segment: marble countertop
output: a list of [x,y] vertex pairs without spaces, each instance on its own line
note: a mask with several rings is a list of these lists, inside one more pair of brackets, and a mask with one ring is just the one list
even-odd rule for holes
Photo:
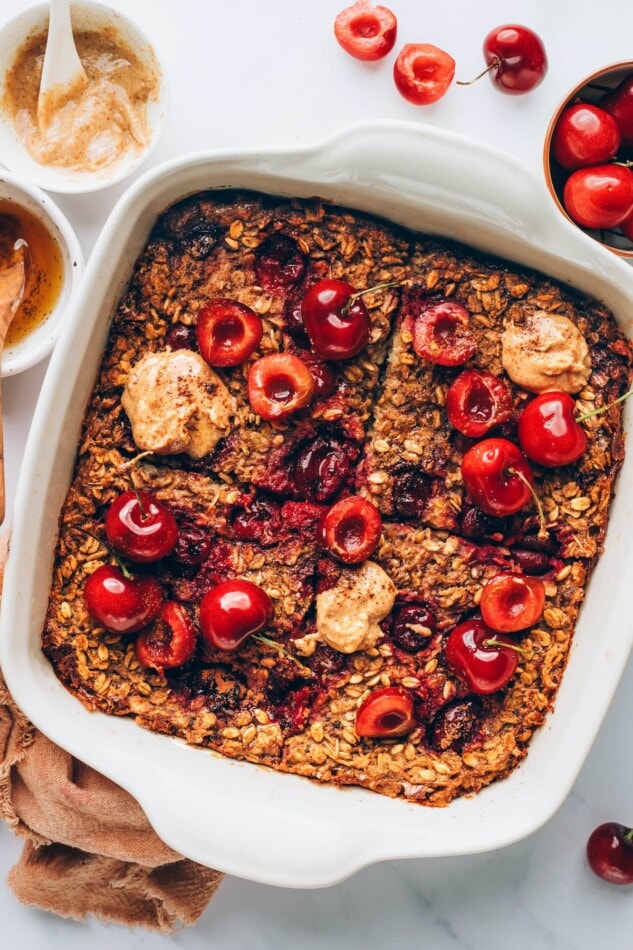
[[[633,11],[629,0],[612,0],[602,8],[586,0],[527,0],[509,6],[506,0],[421,5],[418,0],[391,0],[390,5],[399,18],[399,42],[430,42],[450,51],[458,63],[458,77],[469,78],[481,69],[481,41],[491,27],[516,19],[538,31],[546,43],[551,66],[546,81],[531,95],[517,98],[500,95],[486,79],[466,90],[455,87],[436,105],[417,110],[399,97],[391,79],[391,61],[365,66],[345,56],[331,37],[331,23],[346,0],[267,0],[266,4],[252,0],[113,0],[113,4],[138,21],[153,39],[171,85],[171,110],[163,137],[150,161],[154,164],[193,149],[247,145],[293,145],[317,140],[359,119],[400,118],[463,132],[506,149],[539,172],[543,140],[549,117],[569,89],[593,69],[632,57]],[[594,825],[609,819],[633,823],[633,769],[628,728],[633,719],[633,665],[629,665],[606,721],[569,798],[550,822],[529,839],[495,853],[447,859],[380,864],[335,887],[317,891],[291,891],[228,878],[199,923],[170,940],[172,947],[263,950],[285,944],[304,950],[419,945],[434,950],[487,950],[511,946],[521,950],[587,950],[597,945],[630,946],[633,929],[633,890],[610,887],[595,879],[584,863],[584,843]],[[155,950],[168,944],[169,938],[107,927],[92,921],[84,926],[18,905],[3,880],[21,848],[5,826],[0,825],[0,914],[4,946],[61,950],[109,950],[114,939],[121,950]],[[42,366],[3,382],[9,512],[30,419],[46,367]],[[59,197],[59,204],[76,229],[87,256],[110,209],[128,182],[94,195]],[[3,0],[0,15],[2,21],[30,5],[29,0]]]

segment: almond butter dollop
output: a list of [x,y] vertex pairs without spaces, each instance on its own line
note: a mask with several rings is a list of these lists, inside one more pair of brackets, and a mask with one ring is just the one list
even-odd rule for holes
[[220,378],[197,353],[183,349],[172,352],[147,353],[131,370],[121,401],[130,420],[134,440],[139,449],[160,454],[186,453],[196,459],[210,453],[221,438],[227,435],[231,427],[231,418],[236,412],[236,402]]
[[324,591],[316,597],[317,631],[293,642],[299,652],[307,656],[312,654],[319,639],[339,652],[347,654],[372,648],[383,634],[378,623],[389,614],[395,601],[396,587],[383,569],[376,562],[366,561],[358,568],[345,570],[334,587]]
[[574,323],[567,317],[542,311],[537,311],[527,318],[524,325],[509,325],[502,336],[502,361],[504,369],[513,382],[524,389],[537,394],[550,390],[559,390],[572,394],[579,392],[585,385],[591,373],[591,361],[586,341]]

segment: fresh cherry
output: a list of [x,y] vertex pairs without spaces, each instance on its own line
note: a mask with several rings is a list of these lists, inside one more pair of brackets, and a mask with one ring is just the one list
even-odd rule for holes
[[178,539],[178,527],[172,514],[164,505],[147,492],[130,490],[123,493],[109,506],[105,518],[105,529],[109,541],[115,551],[136,563],[148,563],[156,561],[168,555],[174,548]]
[[552,139],[552,151],[557,162],[565,169],[574,170],[586,166],[595,165],[607,162],[616,155],[621,141],[621,134],[616,121],[608,112],[590,103],[576,102],[563,111],[555,128]]
[[599,877],[612,884],[621,885],[628,885],[633,884],[633,829],[615,822],[608,822],[597,827],[589,837],[586,850],[588,862],[593,872]]
[[134,577],[111,565],[103,565],[95,570],[87,580],[84,589],[84,597],[88,612],[99,624],[109,631],[122,634],[134,633],[146,626],[158,615],[163,603],[163,591],[154,577]]
[[504,439],[490,438],[478,443],[467,451],[462,461],[461,470],[465,486],[472,500],[487,514],[500,517],[512,514],[523,508],[534,495],[532,486],[533,476],[525,457],[517,446]]
[[324,359],[336,361],[349,359],[361,352],[368,345],[370,333],[370,318],[366,307],[360,296],[356,298],[354,288],[344,281],[331,279],[318,282],[309,289],[301,302],[301,314],[304,325],[315,351]]
[[306,267],[305,259],[295,240],[284,234],[273,234],[264,240],[259,246],[256,252],[255,271],[258,282],[263,289],[271,293],[286,293],[299,284],[304,275]]
[[563,202],[568,213],[577,224],[590,229],[606,229],[619,226],[633,213],[633,170],[618,164],[603,164],[576,170],[566,181],[563,192]]
[[397,29],[397,19],[390,9],[383,6],[373,7],[370,0],[359,0],[351,6],[346,8],[337,15],[334,25],[334,31],[337,41],[346,52],[359,60],[368,61],[378,60],[389,54],[395,44]]
[[491,629],[504,633],[514,633],[528,628],[535,624],[542,615],[545,599],[545,590],[543,582],[539,578],[508,574],[499,574],[490,579],[483,588],[480,604],[481,613],[484,621]]
[[241,579],[223,581],[205,594],[200,605],[200,625],[205,639],[214,647],[221,650],[236,651],[246,638],[270,626],[274,616],[274,606],[270,597],[262,588],[249,581]]
[[513,406],[511,394],[506,384],[498,377],[490,373],[476,370],[466,370],[460,374],[448,389],[446,400],[446,410],[451,425],[464,435],[473,438],[480,438],[488,433],[490,429],[510,419]]
[[543,466],[550,467],[572,464],[582,456],[587,446],[587,436],[585,431],[576,419],[574,414],[576,406],[575,400],[567,393],[560,391],[549,391],[535,397],[526,407],[519,418],[518,429],[518,438],[524,453],[532,460]]
[[182,324],[173,324],[167,333],[165,343],[171,350],[186,349],[195,351],[197,343],[196,332],[195,327]]
[[308,366],[296,355],[284,352],[266,356],[257,360],[250,368],[248,379],[248,396],[251,407],[261,418],[273,422],[281,422],[310,403],[315,392],[315,380]]
[[615,119],[619,127],[622,138],[622,147],[633,148],[633,74],[622,81],[616,89],[601,98],[599,103],[600,107],[610,113]]
[[469,328],[469,314],[462,305],[453,301],[437,302],[429,301],[423,305],[413,321],[413,348],[416,354],[436,364],[444,366],[460,366],[476,353],[476,342]]
[[203,358],[209,365],[219,367],[235,366],[244,362],[255,351],[261,340],[263,333],[262,319],[250,308],[236,301],[226,298],[217,298],[212,300],[201,309],[197,316],[196,331],[199,351]]
[[[530,28],[516,24],[507,24],[495,28],[489,32],[484,41],[483,52],[487,67],[476,79],[488,73],[494,85],[502,92],[513,95],[524,94],[538,86],[544,79],[548,66],[546,53],[542,41]],[[460,85],[469,85],[460,81]]]
[[182,666],[194,655],[196,643],[196,631],[187,611],[181,604],[171,601],[164,604],[155,623],[148,629],[141,632],[135,643],[136,658],[144,667],[156,669],[161,674],[165,669]]
[[349,460],[341,444],[335,440],[319,435],[314,441],[301,450],[297,458],[294,475],[295,484],[301,496],[309,501],[326,502],[332,499],[343,487],[350,475],[350,465]]
[[474,618],[457,625],[451,632],[447,640],[445,650],[446,661],[453,673],[461,679],[472,692],[483,695],[492,693],[504,687],[513,677],[518,665],[518,650],[510,639],[490,629],[482,620]]
[[403,97],[414,105],[426,105],[434,103],[446,93],[453,80],[455,71],[455,61],[448,53],[430,44],[406,44],[400,52],[394,64],[394,79],[396,86]]
[[401,686],[392,686],[375,690],[363,701],[357,712],[356,721],[356,732],[359,737],[368,738],[381,738],[407,735],[414,730],[417,724],[414,715],[414,706],[412,694]]
[[358,496],[350,496],[335,504],[321,519],[318,530],[319,543],[334,557],[346,564],[357,564],[370,557],[378,545],[382,531],[382,519],[376,507],[370,502]]
[[408,653],[415,653],[429,646],[430,637],[436,632],[437,624],[435,616],[429,608],[422,604],[410,604],[400,608],[397,612],[392,626],[391,637],[398,647]]

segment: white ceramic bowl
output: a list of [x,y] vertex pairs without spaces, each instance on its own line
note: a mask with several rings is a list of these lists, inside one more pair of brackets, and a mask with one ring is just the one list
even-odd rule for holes
[[[99,3],[73,1],[71,8],[74,31],[114,28],[122,40],[133,49],[141,61],[159,77],[157,97],[148,103],[147,116],[152,138],[144,150],[130,150],[115,164],[100,171],[81,172],[40,164],[30,156],[17,133],[11,117],[6,110],[0,110],[0,159],[6,167],[22,175],[47,190],[60,193],[81,193],[99,190],[119,182],[133,172],[147,157],[156,143],[165,120],[168,104],[167,84],[152,45],[139,27],[118,11]],[[0,63],[2,67],[0,78],[0,103],[5,95],[7,71],[13,64],[16,52],[30,34],[47,30],[49,14],[49,4],[40,4],[24,11],[0,27]]]
[[0,375],[4,377],[18,374],[32,367],[49,355],[57,337],[61,321],[76,291],[83,268],[83,256],[77,237],[68,221],[50,197],[38,188],[22,181],[12,174],[0,170],[0,199],[14,202],[28,210],[41,221],[58,245],[62,259],[63,275],[59,296],[55,305],[44,321],[21,340],[5,349],[0,367]]
[[199,154],[162,165],[134,184],[112,213],[93,252],[79,296],[66,323],[43,386],[25,454],[16,503],[0,625],[0,661],[10,689],[25,713],[53,740],[130,791],[138,799],[159,835],[175,849],[201,863],[268,884],[302,887],[332,884],[371,862],[395,858],[450,855],[496,849],[532,833],[552,815],[568,793],[607,710],[633,642],[629,587],[633,569],[633,452],[627,457],[612,511],[605,551],[593,575],[554,712],[534,737],[526,760],[507,778],[471,798],[460,798],[445,808],[429,808],[354,788],[339,789],[223,757],[141,729],[131,720],[88,712],[59,682],[39,649],[59,513],[71,477],[82,414],[98,369],[112,314],[157,214],[170,203],[196,190],[231,186],[304,197],[316,195],[371,212],[412,228],[453,238],[544,271],[604,300],[628,334],[633,316],[633,270],[570,224],[557,210],[544,187],[515,160],[480,143],[411,123],[362,124],[320,145],[295,151],[248,151]]

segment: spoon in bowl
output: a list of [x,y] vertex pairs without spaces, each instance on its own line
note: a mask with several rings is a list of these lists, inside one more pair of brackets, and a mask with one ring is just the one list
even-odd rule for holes
[[[3,215],[0,219],[0,360],[9,327],[24,297],[28,274],[28,245],[21,239],[15,239],[15,234],[11,234],[17,223],[14,218]],[[2,405],[2,398],[0,389],[0,524],[5,520],[5,492]]]
[[70,0],[50,0],[50,14],[47,40],[37,108],[39,126],[42,131],[48,128],[57,109],[74,95],[81,93],[87,84],[87,76],[76,49],[73,35],[70,8]]

